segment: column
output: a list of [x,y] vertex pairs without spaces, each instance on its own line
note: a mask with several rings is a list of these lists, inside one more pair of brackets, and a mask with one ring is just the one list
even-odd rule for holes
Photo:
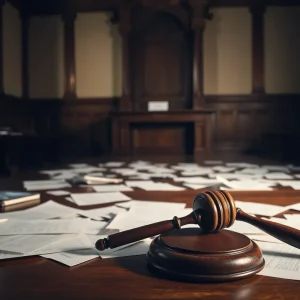
[[[3,73],[3,12],[2,8],[5,2],[5,0],[0,0],[0,96],[2,96],[4,94],[4,90]],[[1,101],[1,98],[0,99]]]
[[21,20],[21,30],[22,50],[22,98],[24,99],[28,99],[29,97],[29,78],[28,61],[29,57],[28,56],[28,45],[29,31],[29,27],[30,17],[28,11],[26,10],[26,6],[22,7],[21,8],[20,16]]
[[65,83],[64,100],[71,100],[76,99],[76,80],[75,57],[75,25],[76,13],[71,11],[67,11],[62,14],[64,33],[64,61]]
[[119,15],[120,19],[119,29],[122,39],[122,94],[120,106],[120,111],[132,111],[133,108],[131,90],[131,66],[130,59],[131,61],[130,52],[130,41],[129,43],[130,38],[131,26],[130,17],[131,13],[130,12],[130,8],[126,8],[119,11]]
[[198,109],[205,106],[205,102],[203,90],[203,33],[205,26],[205,18],[206,8],[204,4],[197,1],[190,1],[190,4],[193,10],[192,22],[193,38],[193,109]]
[[264,15],[266,8],[264,4],[259,1],[255,1],[251,4],[250,9],[252,16],[252,94],[265,94],[264,65]]

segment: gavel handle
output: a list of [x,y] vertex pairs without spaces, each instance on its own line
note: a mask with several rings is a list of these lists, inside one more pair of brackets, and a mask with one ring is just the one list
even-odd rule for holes
[[107,238],[98,240],[95,245],[96,249],[100,250],[100,251],[104,250],[108,248],[114,248],[128,244],[166,232],[175,229],[180,229],[182,225],[193,224],[198,224],[201,218],[200,215],[196,214],[193,212],[186,216],[181,218],[175,217],[171,220],[163,221],[135,228],[117,233],[111,235]]
[[237,209],[237,211],[236,220],[243,221],[255,226],[263,231],[276,238],[282,241],[283,242],[300,249],[300,230],[287,226],[270,221],[251,216],[244,212],[240,209]]

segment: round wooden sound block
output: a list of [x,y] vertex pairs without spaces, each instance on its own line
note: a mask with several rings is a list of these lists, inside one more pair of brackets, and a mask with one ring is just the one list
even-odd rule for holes
[[215,282],[230,281],[245,278],[253,275],[262,270],[265,263],[260,249],[257,244],[244,235],[227,230],[223,230],[213,233],[205,233],[199,228],[185,228],[187,229],[176,230],[160,235],[153,240],[147,255],[149,269],[159,273],[176,279],[188,281],[197,281]]

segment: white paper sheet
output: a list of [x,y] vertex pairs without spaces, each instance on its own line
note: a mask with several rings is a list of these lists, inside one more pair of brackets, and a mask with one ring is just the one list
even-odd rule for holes
[[50,179],[46,180],[35,180],[23,181],[23,185],[26,186],[39,186],[39,185],[43,186],[49,184],[49,185],[51,184],[55,184],[64,183],[64,181],[63,180],[59,180]]
[[106,227],[108,223],[105,221],[96,221],[90,220],[87,226],[84,230],[84,232],[85,234],[96,235],[100,234],[102,229],[103,230]]
[[56,218],[65,218],[76,217],[80,210],[68,207],[57,203],[51,200],[46,202],[38,205],[34,207],[19,211],[2,213],[0,214],[0,218],[5,218],[9,219],[12,218],[20,220],[38,220]]
[[78,174],[73,171],[69,171],[67,172],[62,173],[52,176],[51,178],[55,180],[69,180],[76,176],[78,176],[76,175]]
[[22,235],[45,234],[55,234],[74,233],[79,234],[77,233],[83,232],[88,225],[89,220],[85,219],[75,218],[77,219],[57,220],[45,220],[27,221],[23,221],[15,220],[11,219],[6,222],[0,224],[0,235]]
[[73,164],[69,164],[69,167],[74,168],[81,168],[94,167],[86,163],[75,163]]
[[295,280],[300,280],[300,250],[294,247],[285,244],[271,243],[256,241],[262,250],[265,261],[265,266],[263,270],[258,275],[262,275],[279,278]]
[[289,172],[289,168],[287,166],[277,165],[264,165],[261,167],[270,170],[268,171],[284,172]]
[[155,202],[141,201],[140,203],[132,204],[128,212],[122,212],[117,214],[117,215],[106,228],[111,229],[125,230],[142,226],[150,224],[155,222],[162,221],[170,219],[171,220],[174,216],[182,213],[182,209],[185,207],[185,203],[163,203]]
[[212,168],[215,172],[226,173],[232,172],[233,171],[237,169],[234,167],[220,166],[216,166]]
[[199,184],[203,184],[211,186],[220,184],[220,181],[219,181],[215,179],[210,179],[203,177],[179,177],[175,179],[174,180],[174,181],[179,182],[190,183]]
[[209,185],[202,184],[198,184],[184,183],[185,186],[190,188],[194,190],[203,189],[209,187]]
[[43,247],[64,239],[64,235],[14,235],[10,236],[0,236],[0,251],[5,251],[12,252],[20,254],[28,254]]
[[39,171],[39,173],[44,174],[51,176],[52,176],[69,172],[73,172],[73,170],[71,169],[55,169],[53,170],[45,170]]
[[293,177],[294,176],[290,175],[280,172],[272,172],[274,173],[269,173],[264,175],[265,178],[273,180],[280,180],[285,179],[283,180],[288,179],[286,180],[290,179],[293,179]]
[[56,190],[52,191],[48,191],[47,194],[54,196],[67,196],[71,193],[70,192],[63,190]]
[[264,168],[245,168],[239,171],[240,174],[244,174],[259,175],[263,175],[267,173],[268,173],[268,169]]
[[259,190],[263,191],[268,190],[273,190],[272,186],[274,182],[269,182],[251,179],[234,180],[230,181],[226,179],[221,175],[220,175],[216,177],[217,180],[231,189],[236,190]]
[[80,210],[79,215],[87,217],[91,219],[100,221],[104,219],[102,218],[110,219],[120,212],[126,211],[126,209],[120,206],[114,205],[106,207],[87,210]]
[[119,191],[120,192],[133,191],[133,189],[123,184],[109,184],[111,185],[106,184],[104,185],[93,185],[93,190],[94,188],[95,192],[115,192]]
[[211,178],[217,178],[217,176],[220,176],[225,179],[229,180],[236,179],[241,180],[248,179],[246,180],[253,179],[261,179],[263,176],[263,174],[247,174],[241,173],[238,171],[237,171],[233,173],[219,173],[209,174],[208,176]]
[[146,239],[144,240],[134,244],[115,251],[98,251],[98,253],[102,259],[131,256],[142,255],[147,253],[152,240],[150,239]]
[[260,241],[264,242],[277,243],[282,244],[283,242],[277,239],[270,235],[264,234],[266,235],[262,234],[253,235],[251,234],[247,234],[247,236],[251,239],[255,241]]
[[181,174],[181,176],[198,176],[207,175],[215,172],[210,168],[200,168],[202,169],[198,168],[200,169],[190,170],[182,171]]
[[236,207],[241,209],[245,212],[249,214],[259,215],[261,216],[272,217],[278,214],[287,210],[286,207],[277,205],[267,204],[261,203],[247,202],[239,201],[235,201]]
[[223,161],[219,160],[206,160],[205,159],[204,164],[211,165],[219,165],[223,164]]
[[[294,224],[300,223],[300,214],[287,214],[283,216],[286,218],[290,223],[291,221],[291,225],[289,226],[294,226]],[[297,210],[300,210],[300,206],[299,204],[299,209]]]
[[259,168],[259,165],[250,163],[242,162],[232,162],[230,163],[226,163],[226,166],[230,167],[243,168]]
[[281,181],[282,180],[278,181],[279,184],[283,186],[287,186],[291,187],[296,190],[300,190],[300,180],[283,180]]
[[61,263],[70,267],[81,264],[83,263],[99,257],[98,252],[94,249],[84,249],[82,250],[71,251],[65,252],[56,253],[41,255],[41,256],[45,258],[60,262]]
[[72,198],[78,206],[99,204],[110,203],[120,201],[126,201],[131,200],[131,198],[122,193],[118,192],[111,192],[109,193],[72,193],[71,196]]
[[60,182],[62,183],[57,182],[59,183],[54,183],[38,184],[36,185],[32,184],[24,186],[24,188],[28,191],[34,191],[51,190],[58,189],[69,188],[72,186],[66,182]]
[[111,162],[107,162],[103,164],[105,167],[111,168],[115,168],[122,167],[124,164],[124,162],[123,162],[109,161]]
[[89,167],[85,167],[73,169],[74,171],[75,172],[79,174],[84,174],[98,172],[102,172],[103,169],[102,168],[91,166],[87,166]]
[[84,249],[90,249],[94,248],[94,245],[87,236],[88,235],[82,234],[73,234],[71,235],[63,235],[63,238],[59,240],[44,247],[38,249],[38,250],[31,252],[31,254],[37,255],[41,255],[54,253],[65,252],[71,252]]

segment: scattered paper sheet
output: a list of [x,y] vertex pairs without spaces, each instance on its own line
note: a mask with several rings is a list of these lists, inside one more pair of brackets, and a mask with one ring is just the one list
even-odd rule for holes
[[207,188],[208,186],[209,185],[201,184],[196,184],[188,183],[184,183],[185,186],[195,190]]
[[292,179],[294,178],[292,177],[294,176],[283,173],[279,172],[274,173],[276,172],[272,173],[264,174],[265,178],[273,180]]
[[98,172],[102,172],[103,169],[98,167],[90,166],[86,167],[85,167],[73,169],[77,174],[84,174]]
[[51,176],[52,176],[65,173],[71,172],[75,171],[71,169],[58,169],[54,170],[43,170],[38,173],[45,174]]
[[98,252],[94,249],[84,249],[82,250],[71,251],[65,252],[56,253],[41,255],[41,256],[45,258],[57,261],[61,263],[70,267],[81,264],[83,263],[99,257]]
[[114,192],[120,191],[118,192],[129,191],[133,191],[133,189],[123,184],[109,184],[111,185],[106,184],[104,185],[93,185],[93,190],[94,188],[95,192]]
[[57,180],[55,179],[60,180],[69,180],[76,176],[78,176],[76,175],[78,174],[73,171],[68,171],[70,172],[66,172],[55,175],[50,178]]
[[52,191],[48,191],[47,194],[55,196],[67,196],[71,193],[70,192],[63,190],[56,190]]
[[35,255],[39,255],[55,253],[64,252],[73,252],[79,250],[87,249],[91,249],[94,248],[94,244],[92,244],[89,238],[84,234],[73,234],[71,235],[63,235],[61,239],[55,242],[31,252],[31,254]]
[[102,165],[109,168],[115,168],[122,167],[124,164],[124,162],[107,162]]
[[77,213],[79,213],[79,215],[87,217],[94,220],[103,220],[103,218],[112,219],[110,218],[114,217],[117,213],[126,211],[126,209],[120,206],[114,205],[113,206],[103,207],[104,208],[99,208],[88,210],[81,210]]
[[18,235],[47,234],[51,234],[78,233],[83,232],[88,225],[89,220],[85,219],[75,218],[77,219],[57,220],[51,220],[21,221],[12,219],[0,224],[0,235]]
[[263,175],[267,173],[268,173],[268,169],[264,168],[246,168],[244,169],[239,171],[240,174],[248,174],[259,175]]
[[0,214],[0,218],[5,218],[9,219],[12,218],[20,220],[37,220],[57,218],[65,218],[76,217],[80,210],[79,210],[62,205],[51,200],[46,202],[38,205],[34,207],[19,211],[2,213]]
[[263,253],[265,261],[265,268],[257,275],[262,275],[279,278],[295,280],[300,280],[300,250],[294,247],[290,246],[286,244],[270,243],[257,241],[257,243],[260,247]]
[[102,259],[120,257],[133,256],[138,255],[142,255],[147,253],[149,249],[150,244],[152,240],[150,239],[146,239],[144,240],[139,242],[132,245],[128,246],[116,251],[111,251],[107,253],[108,252],[102,251],[98,251],[98,253]]
[[60,240],[64,238],[63,235],[13,235],[11,236],[0,236],[0,251],[5,251],[12,252],[20,254],[27,254],[48,245]]
[[205,167],[206,168],[198,168],[198,169],[182,171],[181,174],[183,176],[198,176],[207,175],[213,173],[214,173],[213,169]]
[[220,166],[216,166],[212,168],[215,171],[221,173],[228,173],[233,171],[237,169],[234,167]]
[[174,181],[179,182],[191,183],[198,184],[204,184],[208,186],[211,186],[220,184],[220,181],[219,181],[215,179],[211,179],[203,177],[179,177],[175,179],[174,180]]
[[107,226],[107,222],[105,221],[96,221],[90,220],[87,226],[84,230],[83,232],[86,234],[96,235],[100,234],[102,229],[103,229]]
[[74,164],[69,164],[69,167],[74,168],[82,168],[93,167],[86,163],[76,163]]
[[236,207],[241,209],[248,214],[260,215],[261,216],[272,217],[277,215],[287,210],[287,208],[283,206],[274,205],[270,204],[259,203],[249,202],[239,201],[235,201]]
[[156,222],[171,219],[175,216],[181,214],[182,210],[185,206],[185,203],[177,203],[138,201],[134,201],[131,205],[128,212],[122,212],[117,214],[117,215],[105,229],[111,229],[126,230]]
[[272,243],[279,243],[279,244],[283,243],[283,242],[277,239],[272,236],[265,234],[266,235],[260,234],[254,235],[250,234],[246,235],[251,239],[255,241],[269,242]]
[[296,190],[300,190],[300,180],[281,180],[283,181],[278,181],[278,183],[282,186],[286,186],[291,187]]
[[230,181],[226,179],[221,175],[215,177],[217,180],[231,189],[236,190],[265,190],[273,190],[273,188],[271,187],[273,183],[264,181],[250,179],[234,180]]
[[250,163],[240,162],[233,162],[231,163],[226,163],[226,166],[230,167],[243,168],[259,168],[259,165]]
[[205,159],[204,164],[211,165],[218,165],[223,164],[223,161],[219,160],[206,160]]
[[284,172],[289,172],[289,168],[285,166],[275,165],[263,165],[262,168],[267,169],[269,171]]
[[126,201],[131,200],[131,198],[122,193],[118,192],[111,192],[109,193],[72,193],[71,196],[72,198],[78,206],[91,205],[109,203],[121,201]]
[[37,182],[32,181],[28,181],[24,182],[24,188],[29,191],[49,190],[56,189],[71,188],[71,185],[61,180],[46,180],[44,181],[35,181]]

